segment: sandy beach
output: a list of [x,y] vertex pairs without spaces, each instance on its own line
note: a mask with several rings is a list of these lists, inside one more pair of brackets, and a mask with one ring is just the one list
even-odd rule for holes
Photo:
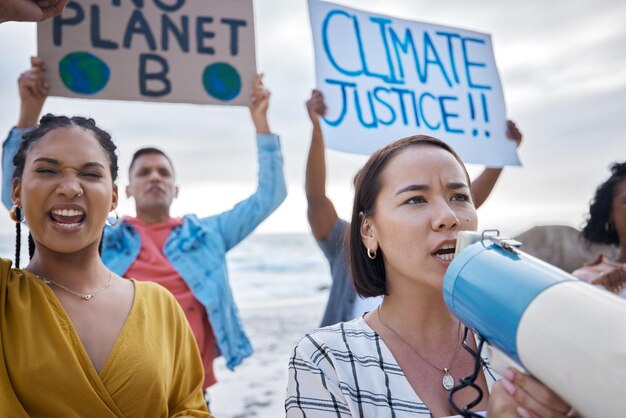
[[215,369],[218,382],[211,390],[212,401],[211,408],[213,414],[219,418],[272,417],[283,417],[289,357],[294,346],[304,334],[318,326],[321,318],[325,300],[314,301],[306,300],[275,301],[270,305],[242,309],[240,312],[247,332],[256,351],[233,372],[228,371],[222,358],[215,361]]

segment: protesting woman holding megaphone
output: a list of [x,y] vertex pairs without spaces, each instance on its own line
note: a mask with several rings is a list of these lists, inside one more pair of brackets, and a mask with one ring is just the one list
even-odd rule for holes
[[[285,406],[288,417],[300,417],[307,413],[316,417],[359,417],[450,416],[456,413],[449,401],[449,392],[461,377],[472,375],[476,360],[462,346],[463,334],[461,324],[447,309],[442,296],[443,277],[453,258],[458,231],[477,229],[477,215],[471,198],[469,177],[460,158],[446,143],[426,136],[414,136],[397,141],[374,153],[357,177],[349,241],[349,254],[356,290],[363,297],[384,296],[382,305],[360,318],[311,332],[298,343],[290,360],[288,392]],[[545,386],[529,376],[507,368],[498,382],[485,361],[475,383],[484,396],[477,398],[477,391],[469,387],[456,391],[454,398],[456,405],[468,405],[468,417],[476,411],[486,411],[489,417],[553,417],[576,416],[570,406]],[[476,343],[472,337],[464,341],[475,351]]]

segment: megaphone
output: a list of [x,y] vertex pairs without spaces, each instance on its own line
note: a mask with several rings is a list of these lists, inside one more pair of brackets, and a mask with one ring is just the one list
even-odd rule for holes
[[480,335],[495,352],[505,356],[549,387],[585,417],[626,417],[626,301],[607,291],[599,289],[567,273],[520,250],[518,242],[501,237],[498,233],[459,232],[456,255],[446,272],[443,284],[444,300],[449,310],[464,324]]

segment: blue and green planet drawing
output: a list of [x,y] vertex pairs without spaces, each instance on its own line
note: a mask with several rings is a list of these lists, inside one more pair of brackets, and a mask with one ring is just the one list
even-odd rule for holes
[[[68,54],[59,61],[59,74],[64,85],[74,93],[86,95],[93,95],[104,89],[110,80],[111,69],[102,59],[88,52],[76,51]],[[201,84],[208,95],[218,100],[226,102],[235,98],[240,94],[242,85],[240,74],[232,65],[222,62],[218,62],[209,65],[203,70]]]
[[89,95],[95,94],[104,88],[108,82],[110,77],[110,69],[107,64],[97,57],[87,52],[80,51],[70,53],[60,60],[59,65],[59,72],[61,79],[67,88],[75,93]]
[[241,79],[236,69],[229,64],[225,63],[214,63],[205,68],[202,79],[205,90],[210,96],[223,101],[228,101],[233,99],[238,96],[241,90]]

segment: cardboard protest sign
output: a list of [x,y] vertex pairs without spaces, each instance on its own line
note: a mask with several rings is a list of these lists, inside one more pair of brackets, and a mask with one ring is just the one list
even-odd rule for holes
[[51,95],[69,97],[233,105],[247,105],[249,98],[256,67],[252,0],[71,0],[61,15],[38,24],[38,54],[46,63]]
[[519,164],[514,142],[506,139],[506,113],[503,95],[489,35],[461,29],[394,18],[365,12],[317,0],[309,0],[309,10],[314,42],[317,86],[324,94],[328,112],[323,121],[322,126],[327,145],[331,148],[347,152],[367,154],[399,138],[417,134],[434,136],[449,143],[466,162],[498,166]]

